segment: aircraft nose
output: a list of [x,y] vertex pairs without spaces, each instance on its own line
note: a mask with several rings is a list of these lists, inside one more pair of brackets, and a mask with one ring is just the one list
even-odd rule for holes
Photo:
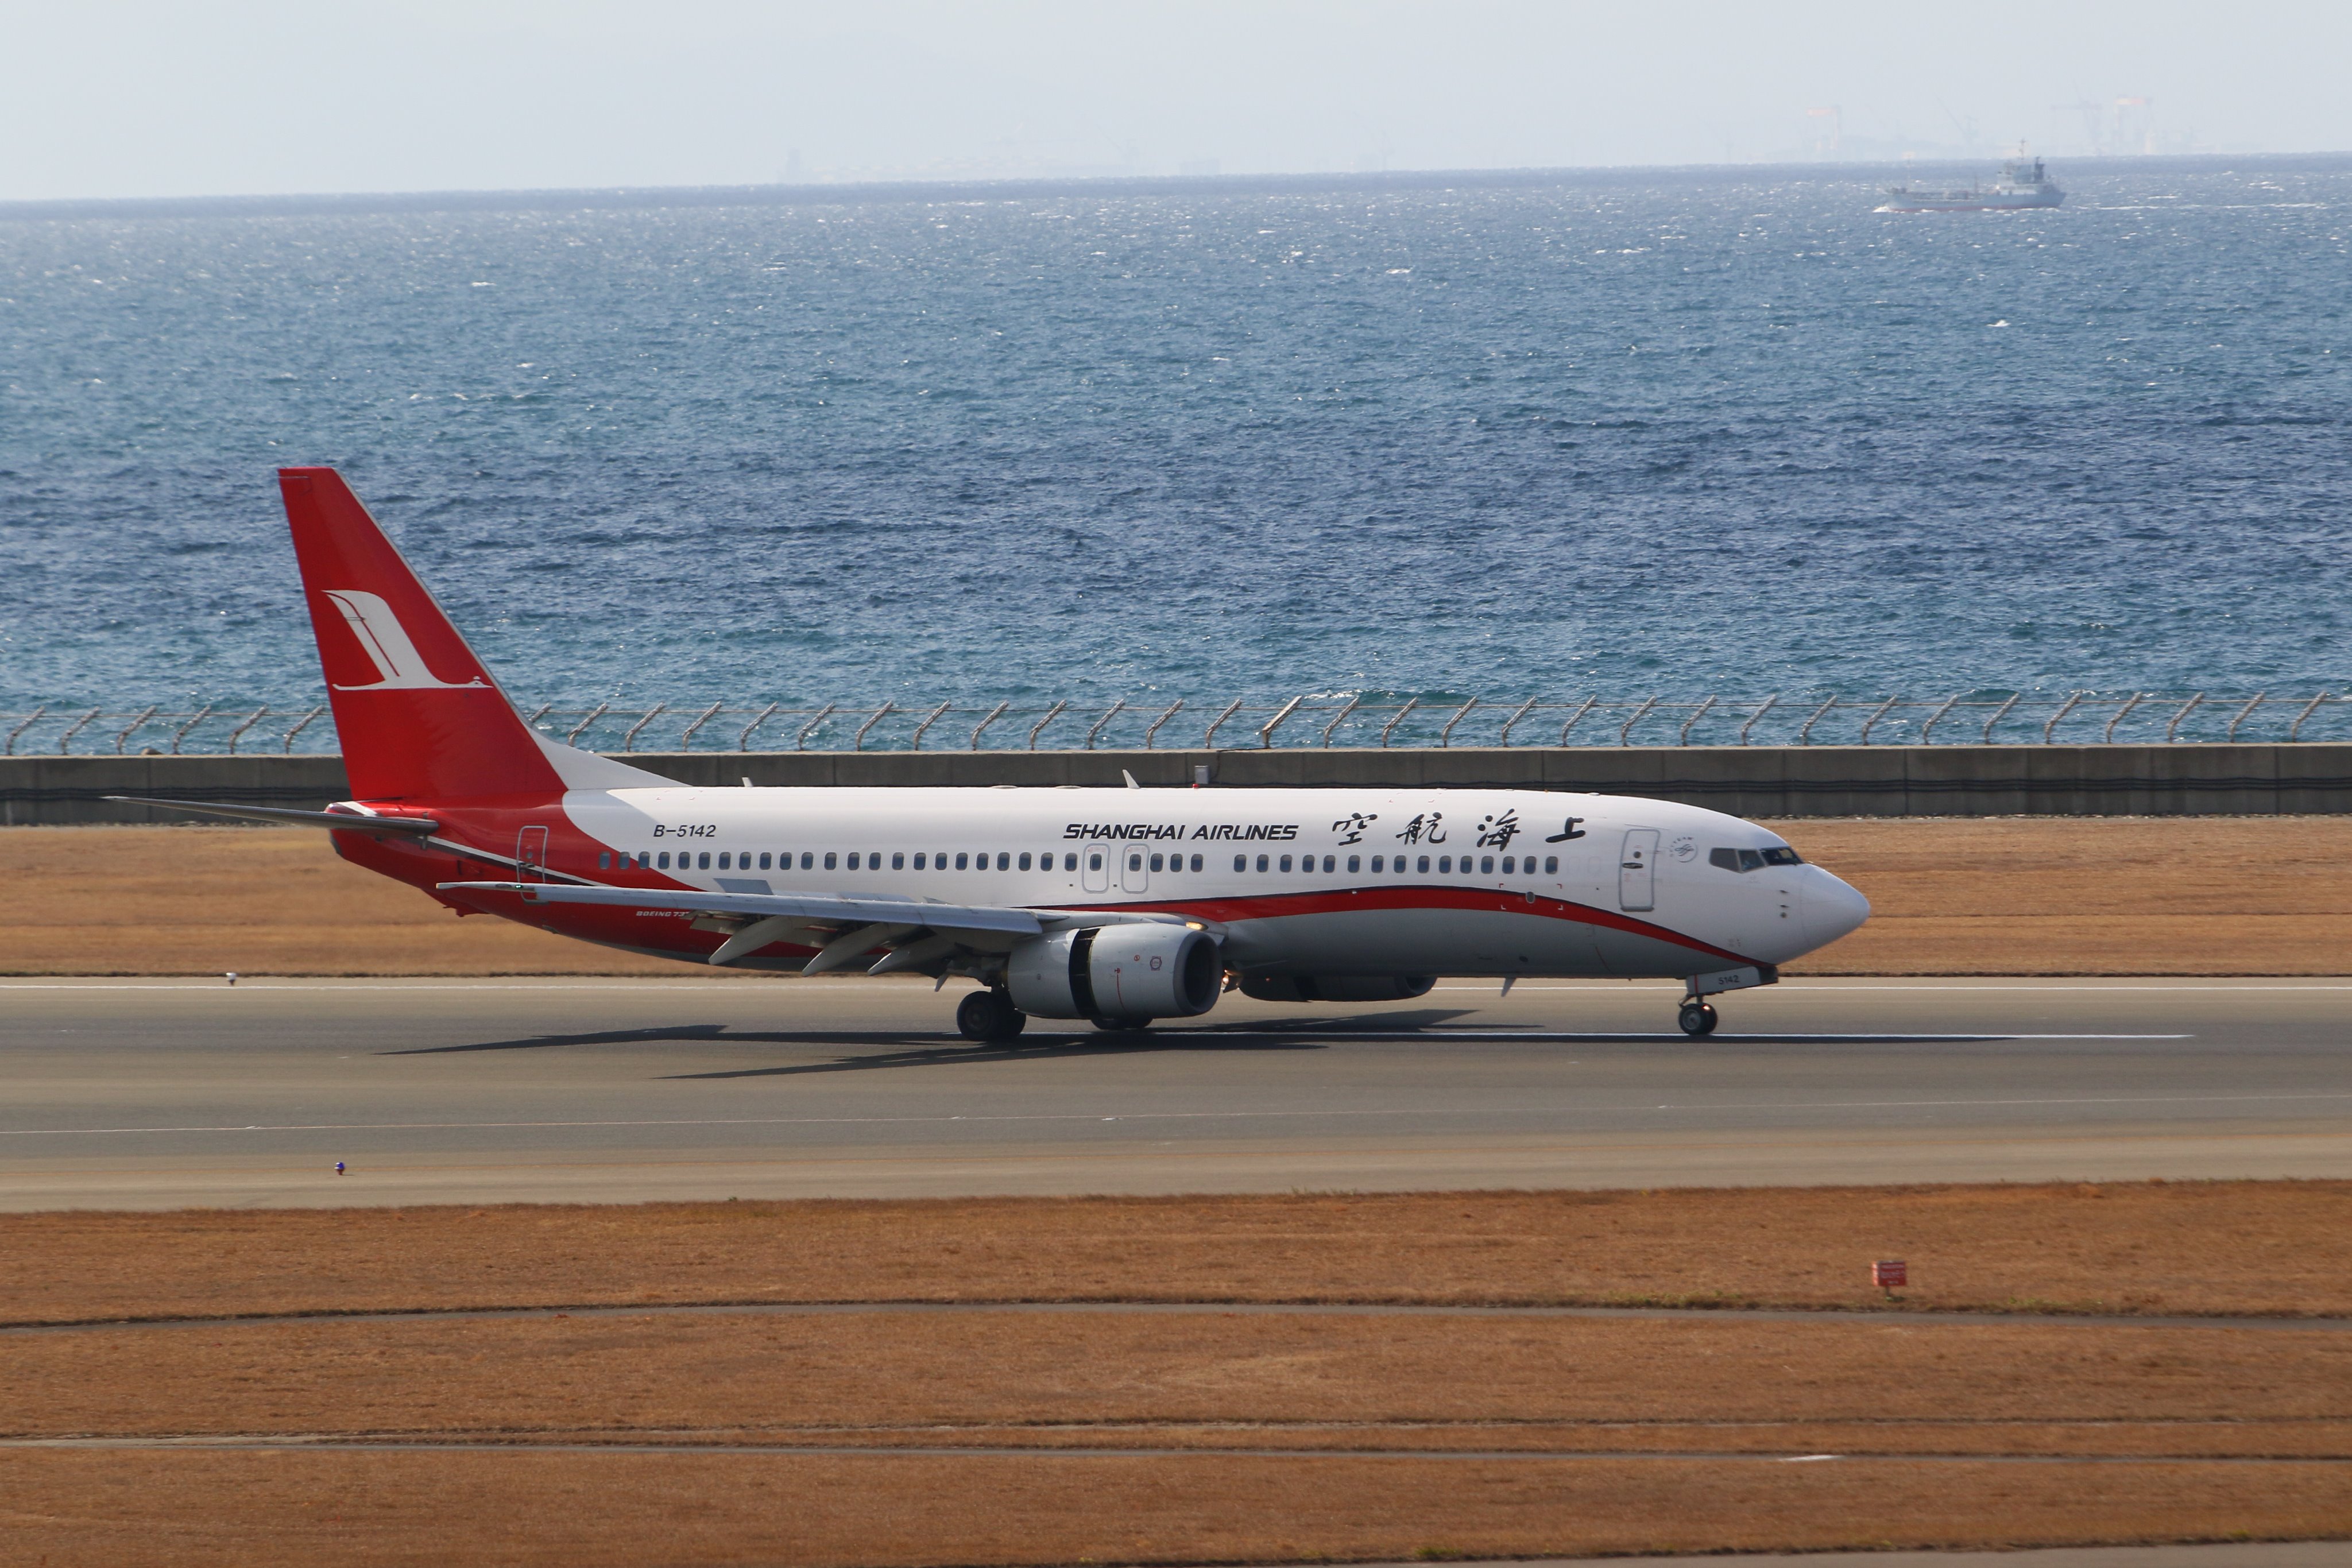
[[1810,866],[1801,904],[1801,922],[1813,947],[1827,946],[1864,924],[1871,912],[1869,902],[1856,888],[1817,866]]

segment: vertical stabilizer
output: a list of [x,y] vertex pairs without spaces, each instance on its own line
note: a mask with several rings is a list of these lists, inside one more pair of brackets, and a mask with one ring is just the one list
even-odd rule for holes
[[389,800],[524,794],[560,795],[565,785],[551,758],[341,476],[330,467],[280,469],[281,488],[351,786],[357,800]]

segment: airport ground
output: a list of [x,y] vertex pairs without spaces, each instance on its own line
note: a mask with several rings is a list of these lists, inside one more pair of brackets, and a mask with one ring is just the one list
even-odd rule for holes
[[[1671,986],[1451,984],[1407,1006],[1293,1009],[1240,999],[1139,1040],[1038,1026],[1011,1048],[962,1042],[927,983],[626,974],[365,978],[204,977],[272,951],[282,971],[454,954],[512,971],[541,934],[450,916],[332,862],[310,836],[232,830],[19,830],[0,839],[16,873],[7,914],[50,973],[0,981],[0,1557],[53,1563],[1166,1563],[2170,1542],[2336,1542],[2147,1558],[2144,1568],[2310,1568],[2352,1536],[2352,996],[2326,876],[2336,822],[1971,823],[1973,856],[1909,849],[1901,823],[1788,824],[1794,841],[1870,890],[1891,933],[1868,977],[1818,973],[1726,999],[1723,1031],[1694,1043],[1673,1029]],[[1966,977],[2014,905],[2061,977]],[[1881,1258],[1908,1264],[1899,1301],[1869,1283]],[[173,962],[196,977],[91,975]]]

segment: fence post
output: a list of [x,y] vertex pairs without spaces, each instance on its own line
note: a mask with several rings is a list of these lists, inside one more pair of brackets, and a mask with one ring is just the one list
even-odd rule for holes
[[974,728],[970,737],[968,749],[977,752],[982,732],[1009,708],[1009,699],[1000,701],[981,721]]
[[1204,736],[1203,749],[1214,750],[1214,738],[1217,732],[1243,706],[1243,699],[1237,698],[1226,707],[1210,726]]
[[1711,693],[1685,721],[1679,731],[1677,746],[1687,747],[1691,729],[1716,705],[1717,699]]
[[1033,752],[1037,749],[1037,742],[1040,733],[1064,711],[1067,705],[1065,700],[1056,700],[1053,706],[1031,730],[1028,736],[1027,749]]
[[1418,706],[1418,697],[1412,697],[1398,711],[1383,727],[1381,736],[1381,748],[1389,748],[1391,737],[1394,729]]
[[1479,706],[1479,699],[1474,696],[1452,716],[1442,729],[1439,744],[1441,747],[1450,747],[1450,737],[1455,726],[1475,708]]
[[942,703],[927,716],[914,731],[910,742],[910,751],[919,751],[924,735],[936,721],[949,712],[952,705],[951,701]]
[[1097,739],[1105,727],[1127,706],[1124,697],[1116,702],[1091,727],[1085,737],[1084,749],[1093,750]]
[[2053,733],[2055,727],[2081,701],[2084,694],[2077,692],[2070,695],[2067,699],[2045,724],[2042,730],[2042,743],[2046,745],[2053,744]]
[[1304,695],[1291,698],[1259,732],[1261,749],[1271,749],[1271,737],[1276,727],[1286,721],[1305,700]]
[[1645,699],[1621,728],[1621,747],[1630,746],[1630,731],[1657,706],[1659,698],[1654,695]]
[[856,731],[853,746],[853,751],[862,751],[864,739],[869,731],[884,717],[896,710],[894,702],[886,701]]
[[667,710],[667,703],[656,703],[654,707],[646,711],[626,733],[625,737],[624,753],[633,752],[635,742],[640,733],[657,716]]
[[794,746],[795,751],[804,751],[807,739],[823,723],[837,710],[837,705],[828,703],[797,732]]
[[1184,699],[1179,699],[1160,713],[1147,729],[1144,738],[1145,749],[1154,749],[1156,736],[1160,728],[1185,706]]

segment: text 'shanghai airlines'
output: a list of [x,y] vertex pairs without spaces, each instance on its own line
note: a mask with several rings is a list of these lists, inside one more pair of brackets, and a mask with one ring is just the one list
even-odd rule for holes
[[703,964],[817,974],[853,969],[971,980],[956,1022],[972,1039],[1010,1038],[1033,1016],[1124,1028],[1207,1013],[1229,988],[1268,1001],[1385,1001],[1421,996],[1441,977],[1668,977],[1687,982],[1679,1023],[1696,1036],[1716,1026],[1708,995],[1775,981],[1777,966],[1848,934],[1869,914],[1864,896],[1759,826],[1705,809],[1641,799],[1494,789],[693,788],[543,737],[526,723],[338,473],[312,466],[281,470],[281,486],[353,799],[320,812],[173,804],[229,815],[325,826],[342,857],[419,888],[462,914],[485,913],[632,952]]

